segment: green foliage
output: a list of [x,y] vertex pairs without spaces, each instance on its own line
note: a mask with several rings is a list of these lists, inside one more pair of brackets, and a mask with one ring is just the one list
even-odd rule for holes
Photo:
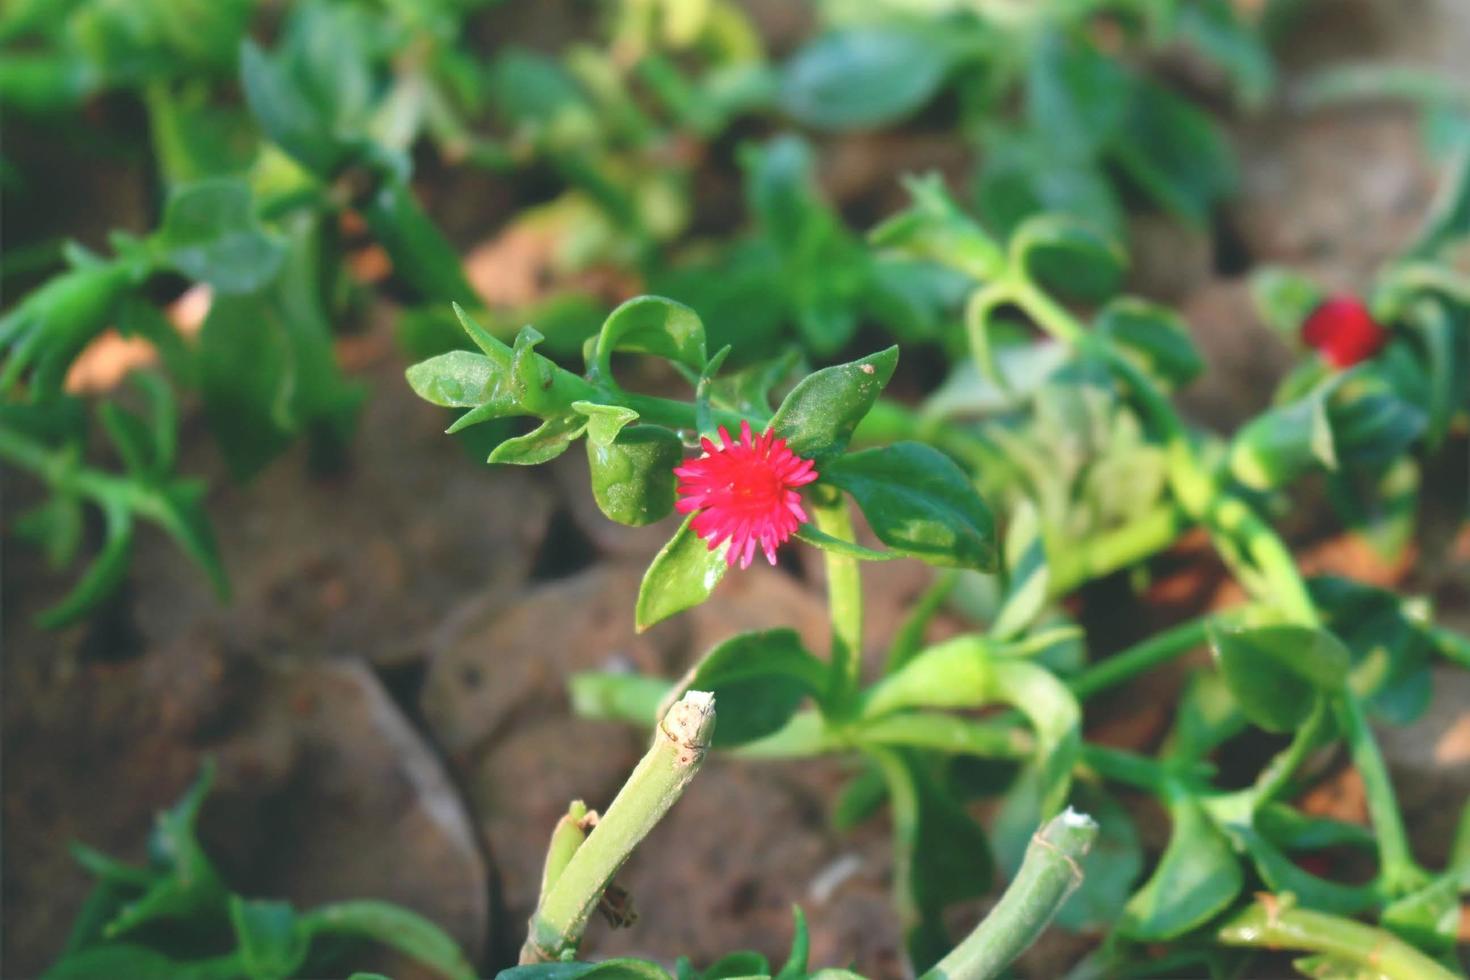
[[728,544],[711,549],[699,538],[690,525],[693,519],[691,514],[653,559],[641,583],[636,605],[635,619],[637,628],[640,632],[676,614],[701,603],[710,596],[728,568],[725,556]]
[[[795,533],[826,566],[834,652],[824,661],[787,629],[740,633],[715,646],[682,680],[584,674],[572,682],[578,712],[651,724],[669,692],[712,690],[722,705],[715,743],[754,756],[858,755],[863,767],[836,811],[842,825],[892,804],[896,902],[917,971],[949,952],[945,913],[989,888],[992,862],[1012,872],[1037,822],[1075,799],[1101,818],[1101,837],[1060,925],[1107,934],[1096,961],[1119,977],[1156,967],[1244,976],[1252,964],[1217,949],[1256,881],[1321,913],[1359,914],[1431,954],[1448,952],[1465,860],[1433,873],[1416,864],[1366,715],[1400,724],[1425,710],[1435,655],[1465,660],[1465,643],[1431,622],[1426,604],[1341,578],[1306,582],[1269,518],[1313,474],[1344,524],[1392,554],[1413,540],[1418,502],[1470,409],[1470,284],[1454,258],[1470,235],[1465,96],[1416,72],[1319,78],[1306,97],[1321,102],[1376,90],[1418,104],[1442,186],[1415,239],[1362,290],[1385,344],[1343,370],[1306,351],[1271,405],[1224,439],[1188,426],[1169,399],[1205,370],[1185,323],[1170,309],[1125,295],[1127,207],[1161,208],[1200,233],[1235,186],[1237,166],[1208,106],[1253,109],[1270,98],[1274,68],[1246,5],[1217,0],[1034,5],[818,5],[816,28],[783,65],[771,65],[746,14],[727,3],[615,3],[606,28],[559,51],[533,52],[508,40],[486,58],[459,39],[472,3],[295,2],[279,12],[244,0],[69,0],[12,4],[0,16],[0,104],[72,128],[75,108],[96,95],[135,102],[146,118],[165,202],[149,234],[112,234],[104,256],[79,249],[0,318],[0,459],[40,481],[48,494],[12,525],[57,567],[76,561],[88,540],[88,508],[101,517],[95,558],[43,624],[80,620],[124,581],[140,523],[157,524],[224,590],[201,484],[177,474],[178,403],[197,400],[231,472],[248,478],[304,437],[318,463],[341,461],[363,397],[337,360],[336,333],[372,298],[344,261],[358,233],[389,259],[415,393],[458,414],[449,432],[483,425],[489,462],[538,466],[585,442],[595,503],[610,520],[640,527],[673,511],[677,466],[720,428],[771,431],[817,468],[804,503],[823,517]],[[444,934],[401,909],[357,901],[300,913],[284,902],[231,895],[193,838],[205,782],[161,821],[146,869],[77,848],[101,882],[53,976],[314,976],[323,936],[378,939],[453,977],[470,971]],[[1215,663],[1188,675],[1170,734],[1154,757],[1084,740],[1082,700],[1196,646],[1205,626],[1161,634],[1094,664],[1061,604],[1083,584],[1122,571],[1141,593],[1154,556],[1199,525],[1250,602],[1207,624]],[[652,289],[608,313],[584,291],[554,295],[531,311],[486,311],[410,178],[426,147],[555,198],[508,223],[553,239],[555,284],[593,268]],[[789,122],[826,134],[907,124],[923,132],[956,132],[975,150],[971,185],[958,195],[937,176],[907,179],[911,203],[863,238],[844,218],[872,205],[835,192],[825,147],[781,130]],[[728,570],[726,546],[710,549],[685,518],[644,574],[634,616],[641,631],[706,601]],[[864,635],[860,562],[902,556],[952,570],[894,639]],[[1364,780],[1372,829],[1309,817],[1288,804],[1310,752],[1338,739]],[[77,357],[109,326],[153,345],[163,370],[86,407],[66,386]],[[1293,347],[1324,292],[1298,270],[1272,269],[1251,280],[1261,319]],[[1211,757],[1252,726],[1289,739],[1243,788],[1217,786]],[[192,347],[155,307],[183,279],[211,290],[210,314]],[[1371,881],[1339,882],[1296,864],[1303,853],[1342,845],[1377,857]],[[1117,788],[1159,800],[1171,820],[1168,847],[1145,855]],[[651,961],[521,966],[506,976],[668,978]],[[1198,104],[1151,69],[1180,46],[1208,69]],[[700,970],[681,960],[678,980],[773,974],[763,956],[738,952]],[[744,199],[696,221],[694,188],[733,186],[734,158]],[[957,638],[926,646],[923,631],[944,602],[972,622]],[[791,957],[776,977],[852,975],[808,969],[809,938],[799,912]],[[158,925],[207,929],[218,943],[161,948]],[[896,378],[898,347],[854,359],[878,330],[919,351]],[[1363,966],[1338,945],[1303,968],[1349,976]],[[876,643],[892,646],[884,672],[864,688],[857,666]],[[1000,797],[988,836],[970,812],[970,793]],[[853,503],[877,544],[846,529]],[[915,406],[914,389],[943,374],[944,385]]]
[[786,67],[782,78],[781,105],[796,121],[821,129],[851,129],[872,128],[897,121],[921,107],[940,89],[954,57],[935,45],[935,36],[891,25],[882,27],[856,27],[825,34],[801,49]]
[[779,436],[785,439],[793,452],[800,456],[821,460],[843,452],[862,418],[870,411],[891,377],[898,360],[898,348],[891,348],[850,363],[822,369],[800,381],[783,400],[770,421],[770,427]]
[[1213,826],[1196,800],[1186,797],[1170,803],[1170,815],[1173,827],[1169,843],[1148,881],[1128,900],[1118,927],[1120,934],[1137,941],[1161,941],[1174,939],[1199,926],[1231,905],[1244,886],[1244,871],[1223,834]]
[[[376,942],[399,950],[442,977],[460,980],[476,975],[452,939],[433,924],[409,910],[381,901],[342,902],[300,913],[285,901],[246,898],[230,892],[199,845],[195,830],[215,773],[211,762],[177,805],[160,815],[148,842],[149,866],[137,869],[79,844],[73,848],[79,863],[100,879],[62,957],[44,974],[48,980],[105,976],[146,980],[161,976],[214,980],[283,980],[290,977],[322,975],[323,960],[312,956],[319,937],[339,937]],[[201,946],[198,936],[217,938]],[[148,929],[165,923],[166,929]]]
[[824,697],[830,684],[827,666],[806,651],[794,631],[783,629],[738,634],[708,652],[678,687],[676,694],[688,689],[713,692],[722,713],[712,744],[718,747],[733,747],[771,734],[787,723],[804,697]]
[[990,570],[995,566],[995,538],[993,517],[959,467],[939,451],[920,443],[906,442],[883,448],[847,454],[825,469],[825,479],[852,495],[879,539],[898,552],[922,558],[932,563]]

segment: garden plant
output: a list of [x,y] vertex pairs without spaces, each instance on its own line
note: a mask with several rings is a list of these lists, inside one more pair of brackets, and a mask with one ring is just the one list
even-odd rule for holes
[[[349,481],[367,391],[341,350],[385,309],[409,390],[438,409],[472,465],[562,468],[579,454],[601,519],[661,536],[632,602],[633,630],[661,635],[763,564],[824,588],[826,649],[812,649],[797,624],[732,631],[664,677],[613,664],[556,678],[580,720],[650,732],[648,749],[612,800],[571,800],[548,840],[536,905],[511,961],[472,962],[446,931],[412,910],[367,897],[312,905],[232,891],[195,834],[215,764],[156,823],[142,868],[77,842],[73,856],[98,882],[47,977],[275,978],[345,974],[366,940],[445,977],[608,978],[858,977],[851,961],[812,962],[811,909],[796,908],[785,963],[746,950],[706,963],[584,950],[596,917],[637,934],[637,906],[680,902],[677,893],[629,895],[617,879],[631,858],[654,867],[679,857],[646,838],[709,766],[840,763],[845,782],[822,816],[843,834],[885,820],[891,835],[891,905],[909,975],[954,980],[1030,974],[1020,956],[1064,932],[1090,937],[1065,965],[1068,978],[1285,975],[1433,980],[1465,975],[1470,800],[1457,800],[1453,839],[1431,861],[1416,843],[1380,734],[1423,718],[1445,673],[1470,671],[1470,642],[1427,597],[1301,557],[1304,526],[1353,537],[1384,563],[1463,563],[1470,495],[1470,97],[1437,76],[1359,66],[1317,73],[1296,96],[1305,107],[1407,99],[1418,106],[1436,188],[1411,237],[1350,291],[1282,263],[1251,270],[1252,313],[1293,353],[1274,395],[1229,429],[1203,427],[1180,405],[1212,368],[1186,308],[1128,291],[1141,212],[1195,236],[1209,234],[1241,171],[1221,115],[1259,113],[1281,97],[1271,45],[1315,16],[1311,1],[817,2],[798,37],[770,43],[755,10],[726,0],[610,0],[559,45],[479,42],[489,0],[21,0],[0,10],[0,105],[75,147],[132,145],[144,162],[152,226],[111,232],[105,254],[73,242],[7,246],[0,334],[0,462],[31,480],[30,508],[4,521],[58,569],[96,553],[36,623],[60,631],[125,603],[141,525],[156,525],[226,599],[231,591],[206,481],[179,471],[196,414],[234,480],[252,480],[302,439],[317,478]],[[425,189],[462,171],[513,189],[506,228],[547,232],[558,242],[535,301],[489,302],[461,259],[453,204]],[[822,148],[832,139],[905,141],[919,133],[954,143],[959,167],[894,171],[856,208],[823,185]],[[1108,587],[1137,604],[1171,554],[1228,579],[1213,602],[1132,624],[1122,644],[1099,638],[1091,596]],[[1158,736],[1119,744],[1094,724],[1140,682],[1170,698]],[[874,626],[874,562],[920,562],[924,585],[893,630]],[[1307,797],[1333,771],[1361,788],[1362,820],[1324,811]],[[120,337],[133,343],[121,383],[90,383],[85,363]],[[30,195],[47,177],[3,163],[6,184]],[[107,129],[119,112],[147,131],[140,141]],[[412,692],[422,679],[396,664],[383,674]]]

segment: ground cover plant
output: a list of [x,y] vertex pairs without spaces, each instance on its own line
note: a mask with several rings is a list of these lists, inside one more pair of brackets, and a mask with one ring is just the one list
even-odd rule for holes
[[[0,334],[0,459],[21,489],[4,523],[54,570],[86,562],[63,593],[6,585],[27,602],[20,685],[5,711],[87,731],[136,730],[147,801],[184,768],[164,747],[182,741],[197,781],[156,823],[143,862],[113,859],[143,837],[50,818],[96,883],[63,945],[28,954],[52,976],[251,977],[387,974],[543,978],[1260,976],[1435,978],[1465,975],[1470,799],[1454,790],[1455,723],[1417,758],[1456,792],[1429,833],[1387,745],[1440,708],[1470,667],[1454,570],[1465,562],[1470,370],[1470,104],[1457,82],[1425,72],[1338,65],[1283,90],[1271,44],[1312,31],[1312,2],[816,3],[793,29],[757,4],[623,0],[517,34],[525,7],[487,2],[76,0],[9,5],[0,15],[0,103],[26,127],[2,180],[16,201],[57,193],[36,145],[130,160],[146,191],[131,220],[80,237],[7,243]],[[1285,362],[1230,421],[1201,424],[1191,394],[1222,371],[1200,307],[1134,273],[1164,239],[1240,251],[1251,230],[1221,216],[1253,172],[1233,142],[1271,111],[1353,112],[1384,101],[1412,103],[1434,194],[1413,204],[1412,230],[1351,275],[1299,255],[1251,263],[1237,316],[1274,333]],[[641,924],[695,919],[693,892],[754,891],[765,870],[684,869],[692,858],[667,844],[683,798],[726,770],[809,784],[805,817],[834,849],[873,837],[895,948],[885,961],[825,941],[826,885],[760,919],[732,898],[744,952]],[[369,439],[430,476],[349,557],[387,584],[369,600],[353,595],[316,545],[262,588],[232,508],[268,490],[296,444],[328,525],[385,486],[363,480]],[[389,747],[376,777],[396,839],[416,848],[391,877],[434,885],[434,868],[490,865],[444,904],[400,895],[327,846],[291,890],[252,874],[321,828],[379,819],[342,794],[308,815],[303,801],[355,744]],[[408,596],[419,578],[464,597],[371,670],[336,675],[290,634],[295,609],[332,623]],[[389,546],[476,533],[435,495],[463,474],[505,490],[472,523],[513,526],[476,565],[436,555],[417,565]],[[460,256],[478,194],[492,196],[505,239],[540,241],[534,289],[491,300],[509,252],[480,267]],[[273,625],[235,633],[230,619],[192,620],[178,571],[154,553],[146,524],[161,530],[225,602],[243,563],[242,603]],[[526,601],[533,666],[473,631]],[[604,563],[639,568],[626,598],[554,589]],[[777,800],[747,785],[725,796],[728,819],[761,826]],[[1218,583],[1209,600],[1160,601],[1179,567]],[[415,409],[440,415],[452,459],[422,456]],[[878,160],[855,193],[830,180],[839,154]],[[255,860],[226,832],[202,833],[211,811],[254,826]],[[534,815],[510,847],[485,832],[497,808]],[[22,816],[56,813],[56,781],[6,803]],[[508,774],[484,761],[519,738],[530,760]],[[1373,558],[1323,563],[1314,546],[1347,541]],[[680,886],[628,891],[628,872],[649,867]],[[558,647],[561,627],[586,619],[596,639]],[[130,685],[144,707],[115,709],[102,693]],[[28,760],[42,729],[7,721]],[[487,659],[449,660],[462,630]],[[772,579],[807,606],[757,599]],[[636,764],[607,753],[650,733]],[[70,781],[106,767],[72,751]],[[1348,787],[1356,806],[1322,804],[1327,785]],[[534,883],[516,869],[545,844]],[[242,806],[256,785],[279,801]]]

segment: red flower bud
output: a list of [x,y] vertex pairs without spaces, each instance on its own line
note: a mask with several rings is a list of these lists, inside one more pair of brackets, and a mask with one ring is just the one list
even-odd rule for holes
[[1375,321],[1364,303],[1355,296],[1343,295],[1328,298],[1318,305],[1306,319],[1301,332],[1304,343],[1317,350],[1330,364],[1339,369],[1346,369],[1375,355],[1386,343],[1389,337],[1388,332]]

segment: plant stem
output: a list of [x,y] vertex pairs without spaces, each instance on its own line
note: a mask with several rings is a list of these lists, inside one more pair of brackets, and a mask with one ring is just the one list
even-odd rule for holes
[[1189,525],[1189,520],[1177,507],[1170,504],[1153,509],[1136,519],[1113,530],[1093,535],[1086,540],[1070,545],[1066,552],[1049,558],[1051,576],[1047,591],[1054,597],[1065,596],[1087,582],[1135,564],[1169,547]]
[[701,765],[716,725],[714,699],[708,692],[689,691],[673,706],[655,728],[653,743],[587,839],[573,853],[532,916],[520,959],[521,964],[558,961],[575,955],[590,916],[610,882],[634,849],[680,796]]
[[1453,980],[1455,974],[1387,931],[1334,915],[1290,907],[1288,901],[1269,894],[1261,894],[1257,902],[1228,921],[1218,932],[1219,941],[1227,945],[1312,951],[1358,965],[1366,972],[1393,980]]
[[944,602],[954,590],[959,581],[958,572],[954,569],[942,569],[929,587],[914,604],[893,638],[885,663],[884,674],[891,674],[910,660],[923,646],[924,633]]
[[1326,730],[1329,715],[1324,702],[1320,702],[1303,724],[1297,728],[1289,745],[1271,759],[1258,775],[1255,784],[1243,791],[1253,797],[1255,806],[1267,803],[1279,796],[1285,789],[1294,773],[1314,748]]
[[1201,783],[1214,776],[1214,767],[1204,762],[1192,764],[1188,771],[1140,754],[1092,743],[1084,743],[1080,755],[1081,762],[1106,780],[1149,791],[1157,795],[1167,797],[1174,786],[1178,786],[1182,777]]
[[49,448],[5,427],[0,425],[0,459],[26,470],[56,490],[76,493],[94,501],[105,508],[108,504],[121,505],[141,515],[157,520],[168,511],[152,490],[131,480],[81,466],[67,453]]
[[1450,629],[1440,626],[1433,626],[1430,631],[1436,648],[1441,655],[1460,666],[1470,669],[1470,639]]
[[[863,631],[863,602],[859,559],[824,550],[832,636],[833,703],[842,711],[853,701],[859,689]],[[817,529],[835,538],[852,543],[855,539],[849,509],[839,494],[833,502],[813,505],[813,517]]]
[[1201,617],[1173,627],[1091,666],[1070,680],[1067,684],[1079,699],[1085,699],[1127,680],[1175,657],[1205,644],[1208,617]]
[[1097,838],[1098,826],[1090,817],[1068,810],[1049,821],[1032,839],[1018,873],[992,911],[961,944],[923,976],[920,980],[983,980],[994,977],[1035,941],[1083,877],[1080,862]]
[[544,897],[553,887],[576,852],[586,840],[588,826],[595,826],[596,814],[588,809],[583,801],[577,800],[569,804],[568,812],[560,818],[552,833],[543,868],[543,874],[539,895]]
[[1333,704],[1354,764],[1363,781],[1367,805],[1378,844],[1381,875],[1388,895],[1398,897],[1425,883],[1425,876],[1419,869],[1412,855],[1393,787],[1382,756],[1358,698],[1350,692],[1346,692]]

